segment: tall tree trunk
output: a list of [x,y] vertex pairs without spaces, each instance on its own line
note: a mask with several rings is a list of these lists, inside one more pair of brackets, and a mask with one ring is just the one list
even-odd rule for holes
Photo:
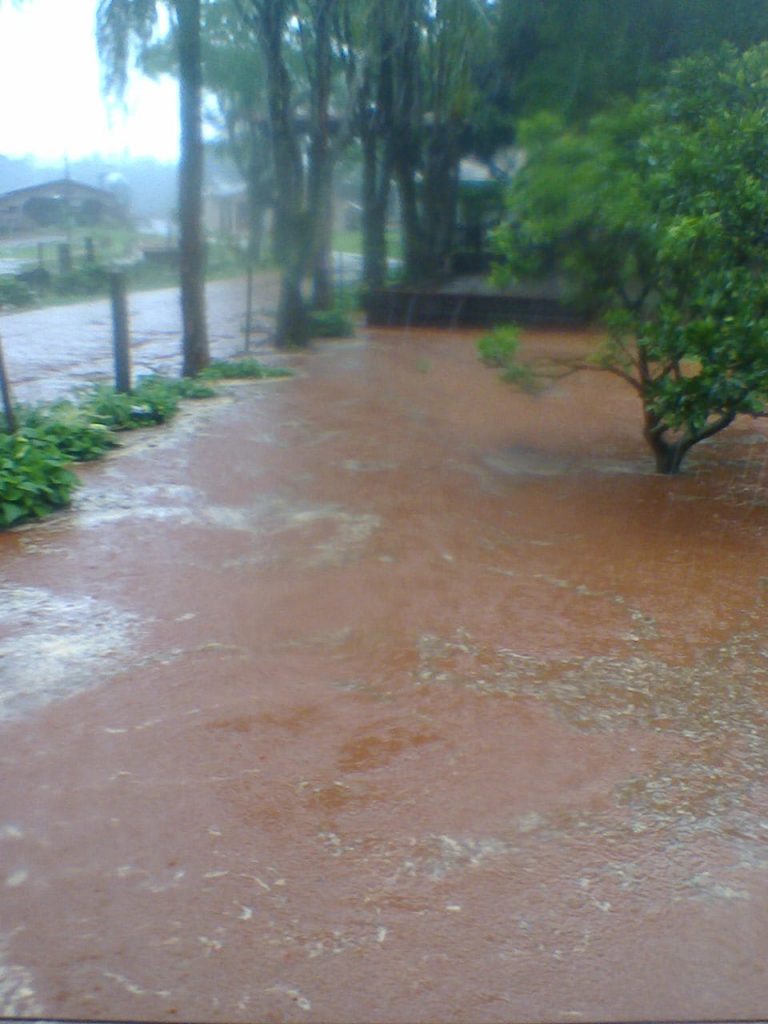
[[430,276],[428,263],[429,255],[424,249],[415,176],[415,168],[405,161],[398,161],[395,174],[400,204],[400,214],[403,240],[404,274],[407,282],[418,283],[428,280]]
[[314,7],[314,72],[311,83],[311,141],[309,159],[308,207],[312,228],[312,258],[313,290],[312,303],[315,309],[330,309],[333,304],[333,275],[331,265],[331,252],[333,225],[333,156],[331,150],[329,109],[331,81],[331,17],[335,0],[316,0]]
[[203,167],[202,115],[202,75],[200,33],[201,0],[175,0],[180,81],[181,151],[179,174],[180,272],[182,324],[183,375],[195,376],[209,364],[209,356],[205,302],[205,248],[202,209]]
[[275,345],[280,348],[303,347],[309,342],[309,321],[306,307],[301,290],[303,274],[296,265],[284,268],[281,278],[276,320],[277,322]]
[[365,131],[362,138],[363,157],[362,180],[363,281],[366,289],[377,289],[385,286],[387,275],[386,223],[390,181],[390,173],[385,158],[380,158],[380,146],[376,136],[372,131]]
[[315,197],[317,204],[315,215],[313,263],[312,270],[313,280],[312,303],[313,309],[326,310],[333,308],[335,285],[331,258],[333,231],[333,194],[332,169],[329,164],[323,171],[323,181],[319,182]]
[[276,347],[293,347],[306,345],[309,339],[308,322],[301,287],[311,251],[311,239],[305,209],[305,185],[302,158],[296,132],[291,101],[291,81],[283,51],[285,24],[288,13],[284,0],[269,0],[257,3],[251,0],[257,22],[259,38],[264,56],[267,79],[271,138],[275,179],[275,237],[278,261],[282,275],[275,330]]
[[388,126],[395,182],[399,194],[405,277],[411,283],[425,280],[425,259],[428,255],[424,249],[416,172],[420,169],[424,124],[423,93],[420,69],[422,65],[421,40],[418,3],[413,0],[401,0],[398,10],[398,21],[395,27],[392,79],[393,83],[392,117]]
[[370,42],[373,57],[365,69],[358,91],[358,130],[362,151],[362,223],[363,245],[363,283],[367,290],[381,289],[387,282],[387,247],[386,230],[392,174],[394,91],[393,70],[395,47],[391,14],[386,4],[378,3],[373,8]]
[[438,278],[450,272],[450,262],[455,232],[458,194],[458,148],[452,139],[453,131],[450,125],[444,125],[437,129],[428,144],[425,172],[421,198],[423,212],[422,216],[424,260],[424,275],[433,278]]

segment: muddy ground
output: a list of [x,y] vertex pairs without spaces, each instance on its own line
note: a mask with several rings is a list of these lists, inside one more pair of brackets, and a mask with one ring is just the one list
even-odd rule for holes
[[[0,1008],[6,1015],[174,1021],[581,1021],[755,1018],[768,1008],[768,655],[765,608],[768,490],[767,431],[748,422],[697,451],[680,479],[657,478],[641,441],[635,397],[605,375],[570,378],[538,398],[516,394],[476,362],[473,334],[376,330],[349,342],[327,342],[296,361],[294,380],[230,386],[218,400],[189,407],[173,427],[132,439],[105,463],[81,470],[84,484],[71,511],[0,537],[0,779]],[[529,347],[574,351],[589,337],[528,333]]]

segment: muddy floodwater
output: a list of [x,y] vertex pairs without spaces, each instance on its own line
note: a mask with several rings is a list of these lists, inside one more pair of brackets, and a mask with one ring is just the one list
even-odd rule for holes
[[[749,420],[694,452],[681,478],[658,478],[641,441],[636,398],[606,375],[571,377],[537,398],[516,393],[476,361],[473,334],[381,330],[293,357],[293,380],[228,386],[217,400],[189,406],[173,427],[135,437],[105,463],[85,468],[74,508],[45,523],[0,535],[0,1011],[10,1016],[180,1021],[491,1022],[757,1018],[768,1013],[768,432]],[[526,345],[541,351],[576,351],[592,339],[553,332],[526,335]]]

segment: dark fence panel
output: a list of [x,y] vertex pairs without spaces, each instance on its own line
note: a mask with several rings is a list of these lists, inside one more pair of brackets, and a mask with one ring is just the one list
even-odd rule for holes
[[511,323],[527,326],[584,326],[588,321],[585,315],[554,298],[509,296],[500,294],[482,294],[396,289],[383,289],[369,292],[364,301],[367,322],[370,326],[457,327],[491,327]]

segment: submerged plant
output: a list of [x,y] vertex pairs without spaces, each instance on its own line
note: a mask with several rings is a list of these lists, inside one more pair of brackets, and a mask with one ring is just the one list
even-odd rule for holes
[[514,326],[498,327],[477,342],[477,349],[479,357],[486,366],[501,369],[503,379],[527,390],[533,390],[536,385],[535,377],[529,368],[517,361],[519,345],[519,330]]

